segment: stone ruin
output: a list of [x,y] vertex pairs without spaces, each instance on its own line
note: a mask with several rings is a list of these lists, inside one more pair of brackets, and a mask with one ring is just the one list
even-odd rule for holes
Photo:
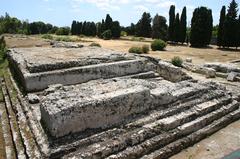
[[[95,47],[83,47],[81,48],[26,48],[12,49],[8,56],[12,73],[17,76],[17,80],[19,84],[28,95],[19,97],[19,105],[17,109],[21,114],[18,124],[20,131],[19,135],[23,138],[22,142],[24,154],[20,152],[21,148],[16,148],[18,157],[29,158],[70,158],[93,159],[106,158],[110,159],[157,158],[167,158],[190,146],[234,121],[240,118],[239,95],[234,95],[223,86],[213,82],[201,82],[193,79],[185,73],[181,69],[159,59],[133,54],[126,54]],[[29,131],[28,137],[24,138],[24,129],[20,129],[23,123]]]

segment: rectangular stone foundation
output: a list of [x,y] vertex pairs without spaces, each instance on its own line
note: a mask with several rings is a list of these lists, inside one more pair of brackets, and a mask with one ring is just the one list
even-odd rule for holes
[[[46,89],[50,85],[55,84],[59,84],[68,85],[77,84],[101,78],[110,78],[130,75],[155,70],[154,65],[150,62],[143,58],[137,57],[116,52],[109,50],[98,48],[93,48],[86,47],[77,49],[37,48],[32,48],[16,49],[12,50],[9,54],[9,61],[12,69],[18,77],[18,79],[22,84],[25,89],[25,91],[29,92],[40,91]],[[42,56],[42,52],[44,52]]]
[[96,96],[89,100],[82,101],[80,100],[71,104],[69,103],[70,106],[63,105],[61,109],[54,109],[52,105],[46,103],[45,102],[41,108],[42,119],[46,125],[50,134],[54,137],[58,137],[66,135],[72,133],[83,131],[87,129],[100,129],[109,127],[122,121],[127,117],[131,116],[130,115],[142,112],[152,106],[148,104],[150,99],[150,94],[149,89],[139,86],[140,87],[135,87],[119,90],[101,95]]
[[145,70],[144,61],[145,60],[131,60],[127,61],[121,61],[113,63],[106,63],[95,65],[86,66],[80,67],[75,67],[70,69],[66,69],[48,72],[30,74],[25,76],[25,85],[27,90],[30,91],[42,90],[46,88],[50,85],[58,83],[65,85],[75,84],[87,82],[87,81],[102,78],[110,78],[127,75],[139,73],[144,70]]

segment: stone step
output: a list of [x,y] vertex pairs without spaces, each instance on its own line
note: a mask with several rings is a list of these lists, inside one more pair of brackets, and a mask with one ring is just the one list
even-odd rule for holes
[[16,151],[11,153],[16,153],[16,158],[20,158],[23,159],[27,158],[24,144],[23,141],[22,143],[23,139],[20,132],[18,125],[18,123],[16,115],[14,111],[15,111],[12,106],[11,100],[9,96],[7,88],[5,87],[5,83],[3,82],[2,90],[4,98],[6,108],[10,126],[11,134],[12,134],[12,138],[14,145],[14,150]]
[[[145,72],[131,75],[127,76],[123,76],[122,78],[130,78],[143,79],[154,78],[159,77],[159,74],[153,71],[147,71],[149,72]],[[162,77],[161,79],[163,79]]]
[[197,131],[196,131],[189,135],[167,145],[166,146],[151,153],[142,157],[141,159],[150,159],[148,158],[155,159],[159,159],[159,158],[163,159],[171,157],[173,155],[178,153],[182,150],[196,143],[210,135],[223,128],[229,124],[235,121],[240,119],[240,110],[238,106],[238,109],[219,119],[214,121],[210,124]]
[[[24,144],[27,146],[28,155],[33,157],[34,158],[38,158],[43,157],[47,158],[49,154],[49,147],[48,138],[42,126],[39,121],[38,122],[37,116],[34,112],[32,107],[29,107],[29,105],[24,99],[22,93],[17,86],[11,75],[8,80],[9,80],[8,88],[10,89],[14,89],[17,93],[16,100],[15,108],[18,112],[17,111],[18,122],[21,126],[23,130],[22,133],[25,134],[25,139],[23,140],[27,143]],[[9,75],[10,74],[10,70],[8,70]]]
[[40,158],[41,156],[41,154],[38,147],[33,134],[28,124],[28,122],[23,110],[20,102],[16,96],[15,98],[13,94],[18,93],[15,88],[10,78],[5,76],[5,81],[8,81],[5,86],[8,92],[12,92],[7,94],[9,95],[11,101],[12,107],[15,111],[16,117],[18,124],[18,128],[21,135],[25,150],[25,152],[28,158]]
[[[127,147],[129,146],[133,146],[142,142],[157,135],[162,133],[163,132],[161,127],[157,127],[152,124],[147,124],[140,128],[135,128],[135,129],[131,131],[127,131],[126,133],[114,136],[116,137],[108,140],[98,143],[91,145],[86,148],[82,148],[82,150],[77,151],[78,157],[86,158],[90,157],[91,158],[97,157],[95,158],[103,158],[114,153],[116,153],[123,150]],[[224,100],[222,101],[223,103],[221,104],[224,104]],[[66,158],[69,157],[68,155]]]
[[[9,119],[5,105],[5,104],[6,103],[2,102],[0,104],[0,119],[2,128],[3,138],[2,144],[4,141],[5,153],[4,155],[6,159],[16,159],[16,154],[17,156],[15,149],[15,145],[14,145],[12,133]],[[2,91],[2,87],[1,89],[0,91]]]
[[67,69],[58,70],[46,72],[38,73],[34,73],[25,75],[25,86],[27,91],[35,91],[42,90],[53,84],[60,84],[67,85],[83,83],[92,80],[103,78],[110,78],[124,76],[128,75],[135,74],[152,70],[151,65],[152,64],[148,65],[145,60],[144,60],[138,59],[140,60],[133,60],[121,61],[110,63],[105,63],[94,65],[78,67]]
[[185,136],[202,128],[203,128],[214,121],[231,112],[239,108],[239,103],[236,102],[238,101],[234,101],[234,102],[221,108],[221,109],[215,111],[205,116],[198,118],[197,119],[183,125],[182,125],[175,129],[171,131],[163,133],[143,142],[137,145],[130,147],[126,148],[125,150],[113,155],[109,156],[108,159],[138,158],[142,156],[150,153],[163,147],[168,144],[177,140],[183,136]]
[[219,99],[214,99],[210,101],[205,102],[197,105],[188,110],[182,112],[171,116],[166,118],[161,119],[149,124],[145,125],[145,127],[149,128],[160,127],[164,130],[166,131],[177,127],[178,126],[182,124],[190,121],[198,117],[206,114],[221,107],[221,106],[231,102],[231,96],[225,96]]
[[195,86],[189,82],[186,81],[182,82],[177,83],[179,84],[169,83],[169,81],[162,80],[161,83],[164,83],[165,81],[165,85],[161,85],[151,90],[151,94],[154,98],[154,105],[168,106],[166,105],[176,101],[187,98],[200,92],[205,90],[209,90],[213,88],[207,87],[209,86],[199,85]]
[[[189,97],[186,99],[178,101],[167,106],[170,108],[163,109],[155,109],[151,111],[147,114],[140,115],[137,119],[132,121],[128,124],[126,124],[123,128],[125,129],[110,129],[111,134],[109,131],[104,132],[88,137],[83,138],[85,139],[80,139],[80,140],[73,143],[66,144],[63,146],[58,146],[61,148],[55,149],[54,149],[52,153],[56,156],[58,154],[62,155],[66,152],[70,152],[75,150],[75,149],[88,146],[94,143],[103,141],[113,137],[114,136],[128,132],[133,131],[135,127],[136,128],[139,128],[144,125],[148,123],[153,122],[158,119],[166,117],[184,110],[188,109],[194,105],[211,100],[214,98],[219,98],[223,96],[225,92],[221,91],[217,91],[213,92],[213,90],[208,90],[208,92],[206,88],[206,90],[202,90],[198,92],[194,95]],[[62,139],[58,139],[61,141],[62,143]],[[75,139],[78,137],[74,137]],[[57,142],[59,141],[54,141]]]
[[180,112],[188,109],[194,106],[195,105],[206,102],[213,99],[217,99],[224,96],[225,95],[224,91],[216,91],[210,90],[204,89],[206,90],[201,90],[197,91],[195,95],[190,96],[187,98],[181,99],[171,104],[168,104],[166,109],[155,109],[147,114],[145,114],[140,117],[134,121],[128,124],[127,123],[127,127],[139,127],[149,123],[166,117],[171,116]]

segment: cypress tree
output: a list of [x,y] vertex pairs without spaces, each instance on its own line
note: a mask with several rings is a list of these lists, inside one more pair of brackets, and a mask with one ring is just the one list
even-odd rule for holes
[[119,38],[121,35],[121,29],[120,25],[118,21],[114,21],[112,24],[112,30],[111,28],[112,33],[112,37],[115,38]]
[[174,28],[175,14],[175,6],[173,5],[170,6],[169,15],[169,24],[168,35],[168,39],[171,41],[175,40],[174,39]]
[[[240,29],[238,29],[237,32],[237,47],[240,47]],[[238,26],[236,27],[240,28],[240,16],[239,14],[238,21],[238,25],[237,23]]]
[[[238,36],[237,34],[238,40],[237,38],[238,42],[238,45],[236,46],[240,47],[240,29],[238,29]],[[238,23],[238,28],[240,28],[240,16],[239,14]]]
[[167,26],[165,17],[161,16],[160,17],[157,13],[156,15],[153,19],[152,34],[152,38],[155,39],[161,39],[165,41],[167,40],[167,36],[168,32],[167,33],[168,26]]
[[84,23],[80,22],[78,23],[77,24],[77,28],[78,32],[77,30],[78,35],[81,35],[82,34],[82,30],[83,24]]
[[232,0],[228,8],[228,12],[225,19],[224,24],[224,35],[223,37],[224,41],[224,45],[228,47],[237,47],[237,42],[238,36],[237,38],[238,33],[237,33],[239,29],[238,28],[237,12],[238,12],[237,8],[238,6],[235,0]]
[[174,37],[173,41],[175,42],[179,42],[180,40],[180,30],[181,32],[180,27],[179,13],[177,13],[176,16],[174,23],[174,30],[173,34],[174,32]]
[[144,12],[141,19],[138,21],[137,26],[137,36],[146,37],[151,37],[151,32],[152,30],[151,25],[151,21],[152,21],[150,13],[148,13]]
[[184,43],[186,38],[187,24],[187,11],[185,6],[182,11],[180,22],[180,37],[179,42],[181,42],[183,44]]
[[81,31],[83,35],[86,35],[86,21],[84,21],[82,27],[82,31]]
[[105,24],[105,30],[109,30],[110,29],[111,30],[113,20],[112,22],[112,19],[109,14],[106,15]]
[[201,8],[196,8],[193,13],[193,16],[191,22],[191,29],[190,40],[191,46],[196,47],[204,47],[208,45],[209,45],[211,38],[213,25],[212,12],[211,10],[206,8],[207,7],[199,7]]
[[76,31],[76,26],[77,22],[74,20],[72,23],[71,29],[71,33],[72,35],[76,35],[77,34]]
[[220,17],[218,30],[217,41],[217,45],[220,46],[224,46],[222,47],[226,46],[224,44],[223,33],[224,35],[224,24],[226,13],[226,8],[227,7],[223,6],[220,13]]

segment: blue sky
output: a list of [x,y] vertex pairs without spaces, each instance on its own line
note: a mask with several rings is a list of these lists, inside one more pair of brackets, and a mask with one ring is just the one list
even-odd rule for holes
[[[84,20],[97,22],[104,18],[107,13],[109,13],[113,19],[120,21],[121,25],[126,26],[130,25],[131,22],[136,23],[139,19],[144,11],[150,12],[152,17],[156,14],[163,15],[168,19],[168,15],[169,7],[173,3],[176,7],[176,12],[181,12],[183,6],[187,6],[187,11],[188,17],[187,21],[190,23],[193,10],[199,6],[206,6],[211,9],[212,9],[214,21],[214,24],[217,24],[219,20],[219,13],[221,9],[222,5],[228,6],[231,0],[1,0],[0,9],[0,15],[4,15],[6,11],[12,16],[14,16],[22,20],[29,20],[29,22],[36,21],[42,21],[50,23],[59,26],[70,26],[72,21],[73,20],[84,21]],[[236,0],[240,4],[240,0]]]

